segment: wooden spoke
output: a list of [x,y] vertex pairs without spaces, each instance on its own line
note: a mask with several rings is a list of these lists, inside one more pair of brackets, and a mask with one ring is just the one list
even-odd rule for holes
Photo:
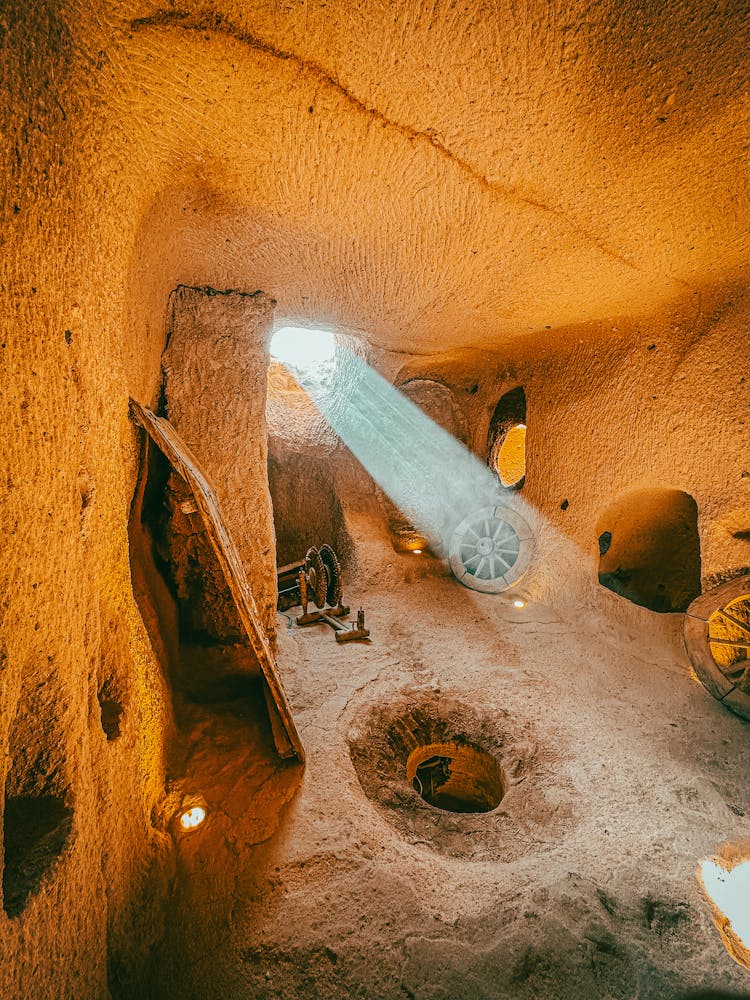
[[735,617],[724,608],[716,612],[720,614],[737,627],[749,635],[750,635],[750,624],[746,623]]
[[750,650],[750,641],[746,642],[732,639],[720,638],[712,637],[709,635],[708,641],[712,644],[724,645],[738,648]]

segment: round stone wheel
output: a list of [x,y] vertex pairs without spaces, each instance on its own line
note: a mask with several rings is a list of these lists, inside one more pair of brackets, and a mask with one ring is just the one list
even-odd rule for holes
[[499,593],[517,584],[528,569],[533,555],[534,545],[531,528],[519,514],[507,506],[479,508],[462,520],[453,531],[449,545],[449,557],[451,569],[458,580],[467,587],[485,593]]

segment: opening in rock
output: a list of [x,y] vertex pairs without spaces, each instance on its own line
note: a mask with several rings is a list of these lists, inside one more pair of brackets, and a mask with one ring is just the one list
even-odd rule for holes
[[17,917],[22,911],[29,896],[36,891],[50,867],[61,853],[72,828],[72,811],[61,797],[52,795],[35,796],[10,796],[6,798],[4,809],[4,839],[3,906],[9,918]]
[[330,331],[311,329],[300,327],[285,326],[275,330],[270,343],[270,356],[272,368],[276,367],[274,362],[279,366],[283,366],[293,374],[303,375],[321,366],[333,361],[336,346],[334,334]]
[[111,686],[105,682],[104,686],[99,690],[98,699],[100,709],[101,725],[107,740],[111,741],[120,736],[121,728],[121,717],[123,713],[123,707],[119,700],[112,695]]
[[518,387],[502,396],[495,409],[490,423],[487,448],[489,465],[495,471],[504,487],[520,489],[523,485],[526,469],[526,401],[524,388]]
[[170,473],[169,465],[159,451],[146,441],[143,446],[140,474],[131,506],[128,529],[131,580],[135,599],[153,650],[161,668],[165,696],[169,681],[177,671],[179,660],[179,611],[176,597],[168,582],[168,566],[165,547],[158,536],[163,499]]
[[42,666],[26,676],[9,736],[8,751],[11,765],[6,777],[4,793],[2,860],[3,906],[10,919],[18,916],[24,909],[28,901],[40,888],[64,850],[72,830],[73,810],[69,804],[71,796],[66,774],[65,745],[58,713],[62,693]]
[[495,759],[488,753],[452,742],[446,743],[434,743],[416,748],[409,756],[406,766],[407,777],[419,795],[428,803],[440,809],[458,813],[486,813],[496,808],[502,800],[505,789],[502,769]]
[[699,875],[705,893],[711,905],[712,917],[726,948],[734,960],[745,968],[750,969],[750,908],[747,901],[750,896],[750,862],[747,858],[748,841],[742,841],[735,844],[725,844],[716,859],[707,859],[702,862]]
[[114,644],[110,642],[110,636],[116,635],[116,624],[112,622],[101,645],[98,672],[97,702],[101,726],[108,742],[120,737],[124,711],[128,698],[128,683],[122,668],[121,659]]
[[600,556],[598,579],[602,585],[636,604],[657,612],[685,611],[694,598],[700,594],[700,546],[697,522],[697,505],[691,496],[679,490],[661,489],[649,489],[630,492],[612,504],[600,521],[598,529]]
[[494,464],[502,484],[507,487],[515,486],[522,480],[525,474],[525,450],[526,424],[518,424],[511,427],[505,436],[496,455]]
[[[349,748],[354,769],[363,791],[385,818],[406,840],[452,857],[509,862],[548,842],[569,825],[572,815],[565,802],[547,803],[544,787],[553,757],[538,741],[528,725],[499,706],[488,704],[478,713],[476,705],[442,692],[410,688],[384,695],[376,705],[367,703],[349,731]],[[497,805],[511,822],[498,822]],[[567,783],[559,774],[555,780],[558,792]],[[535,834],[518,837],[519,827]],[[422,792],[412,784],[418,777]]]

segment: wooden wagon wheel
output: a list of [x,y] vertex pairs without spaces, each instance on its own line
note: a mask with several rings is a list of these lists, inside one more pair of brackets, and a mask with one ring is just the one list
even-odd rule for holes
[[331,607],[337,606],[341,601],[343,589],[342,580],[342,575],[339,561],[333,548],[327,544],[320,545],[319,554],[327,572],[328,582],[326,594],[326,600]]
[[317,548],[312,547],[306,552],[305,563],[305,573],[308,585],[314,604],[319,608],[324,608],[326,601],[326,595],[329,583],[328,576],[323,560]]
[[709,692],[738,715],[750,721],[750,574],[730,581],[700,596],[688,607],[684,624],[684,640],[688,655],[698,677]]

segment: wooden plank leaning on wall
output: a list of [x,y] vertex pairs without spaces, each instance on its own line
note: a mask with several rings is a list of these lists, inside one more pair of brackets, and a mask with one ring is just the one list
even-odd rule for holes
[[130,410],[132,420],[145,431],[190,488],[205,527],[207,536],[215,553],[238,612],[240,620],[259,663],[264,682],[264,691],[277,752],[282,759],[295,756],[303,763],[304,751],[281,680],[277,671],[274,656],[262,626],[251,589],[235,546],[226,528],[218,498],[199,466],[195,458],[169,422],[131,399]]

